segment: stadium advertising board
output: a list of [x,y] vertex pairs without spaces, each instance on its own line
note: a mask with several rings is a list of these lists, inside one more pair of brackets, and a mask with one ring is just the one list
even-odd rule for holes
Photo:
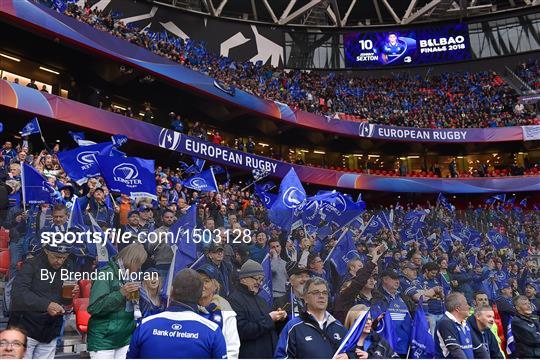
[[454,24],[450,25],[423,27],[406,29],[402,28],[378,32],[357,32],[345,33],[343,37],[346,67],[351,68],[366,68],[400,66],[411,66],[415,65],[467,60],[471,58],[468,28],[467,24]]

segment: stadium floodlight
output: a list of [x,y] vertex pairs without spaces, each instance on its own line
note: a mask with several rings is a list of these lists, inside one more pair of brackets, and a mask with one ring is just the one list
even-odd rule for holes
[[40,65],[39,69],[47,72],[52,73],[56,75],[59,75],[60,73],[54,70],[41,66]]
[[20,62],[21,60],[17,58],[6,54],[0,53],[0,57],[1,56],[8,59],[12,60],[16,62]]

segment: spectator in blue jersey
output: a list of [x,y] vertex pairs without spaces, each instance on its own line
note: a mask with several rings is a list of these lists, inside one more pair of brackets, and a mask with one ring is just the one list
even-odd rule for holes
[[237,326],[236,314],[232,309],[228,301],[219,295],[219,291],[220,287],[219,283],[216,279],[216,274],[212,269],[206,268],[201,268],[197,270],[203,283],[202,295],[198,303],[199,314],[204,317],[218,324],[224,336],[226,343],[228,359],[238,359],[239,354],[240,342]]
[[250,255],[251,259],[259,263],[263,263],[262,262],[268,253],[267,241],[267,237],[266,233],[261,231],[261,232],[257,233],[254,243],[249,247]]
[[102,186],[97,185],[94,187],[89,189],[87,196],[81,197],[80,203],[81,209],[85,209],[89,207],[88,211],[93,217],[100,226],[113,227],[114,216],[118,209],[114,209],[108,206],[105,200],[106,196],[105,192]]
[[511,325],[516,348],[515,355],[516,358],[540,358],[540,322],[532,317],[532,307],[529,299],[525,296],[517,296],[514,300],[514,304],[517,314],[512,320]]
[[469,316],[467,322],[471,331],[471,335],[472,339],[474,356],[475,358],[492,359],[503,359],[504,356],[500,350],[498,342],[491,329],[495,323],[494,320],[494,310],[488,305],[475,306],[474,312],[474,316]]
[[400,286],[399,278],[399,274],[391,269],[386,269],[381,276],[381,286],[378,293],[372,298],[373,308],[373,314],[377,315],[389,311],[394,324],[396,337],[395,350],[399,355],[403,356],[407,354],[410,338],[410,329],[412,325],[412,319],[411,317],[412,309],[408,309],[414,305],[406,303],[398,290]]
[[466,320],[469,315],[469,305],[464,295],[458,292],[453,292],[447,296],[445,303],[446,311],[442,318],[437,323],[434,336],[435,348],[435,358],[462,359],[474,359],[473,345],[472,341],[471,332]]
[[304,299],[306,304],[305,311],[301,312],[299,317],[290,320],[282,331],[277,346],[274,357],[279,359],[284,358],[301,359],[324,358],[328,359],[332,358],[346,334],[346,330],[342,324],[327,311],[329,300],[329,287],[327,282],[323,279],[319,277],[313,277],[305,283]]
[[287,316],[287,312],[280,309],[273,311],[263,298],[258,295],[264,280],[264,274],[262,266],[258,263],[252,260],[247,260],[242,266],[239,273],[239,285],[237,290],[230,295],[229,301],[233,310],[236,312],[238,329],[241,343],[239,358],[272,358],[277,342],[277,337],[275,331],[275,322],[284,320]]
[[144,205],[140,205],[138,209],[139,213],[139,228],[140,232],[148,233],[154,230],[155,229],[155,225],[151,206],[150,206],[146,204],[142,204]]
[[205,264],[203,264],[201,268],[216,274],[216,280],[220,283],[220,288],[219,292],[220,296],[225,297],[229,296],[232,290],[232,265],[224,260],[224,248],[223,244],[214,242],[212,241],[209,246]]
[[191,269],[183,269],[175,277],[172,284],[172,303],[164,312],[144,318],[134,332],[132,336],[127,357],[135,359],[140,358],[175,358],[179,359],[192,358],[223,359],[227,357],[226,343],[218,324],[202,317],[197,312],[197,304],[202,294],[203,284],[197,272]]
[[418,278],[420,288],[426,292],[432,289],[432,293],[426,294],[427,300],[424,305],[426,316],[430,326],[431,333],[433,334],[435,329],[436,323],[442,316],[444,313],[444,294],[442,285],[440,281],[439,271],[439,267],[435,262],[430,262],[423,266],[423,270],[424,274]]
[[140,289],[140,296],[139,305],[141,316],[144,317],[150,316],[158,313],[164,310],[166,305],[161,297],[161,291],[163,283],[163,277],[159,276],[159,272],[155,268],[150,268],[145,271],[145,273],[152,274],[154,275],[148,279],[144,279],[142,282],[142,285]]
[[3,146],[2,149],[1,154],[4,160],[4,166],[6,166],[10,164],[12,159],[16,158],[17,154],[17,153],[12,147],[12,142],[10,141],[6,141]]

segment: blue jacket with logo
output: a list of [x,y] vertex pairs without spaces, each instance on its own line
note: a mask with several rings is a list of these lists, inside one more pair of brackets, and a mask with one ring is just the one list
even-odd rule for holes
[[218,324],[206,319],[194,312],[193,308],[185,304],[175,303],[163,312],[142,319],[141,323],[133,333],[128,353],[126,358],[215,358],[227,358],[226,343]]
[[331,315],[327,313],[327,319],[323,329],[321,329],[318,323],[311,315],[306,312],[302,312],[299,317],[291,319],[282,330],[274,356],[276,358],[292,358],[296,359],[303,358],[324,358],[328,359],[332,358],[339,346],[347,331],[342,324]]
[[473,343],[470,329],[466,321],[460,325],[450,313],[446,312],[441,319],[437,323],[434,336],[435,348],[435,358],[464,359],[474,359]]

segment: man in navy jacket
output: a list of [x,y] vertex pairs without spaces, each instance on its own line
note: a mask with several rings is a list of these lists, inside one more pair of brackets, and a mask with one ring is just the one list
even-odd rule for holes
[[339,346],[347,331],[342,324],[326,311],[328,304],[329,287],[326,281],[322,278],[314,277],[307,281],[305,285],[304,297],[306,304],[306,311],[301,313],[299,317],[294,318],[290,320],[282,331],[280,336],[274,357],[277,358],[292,358],[296,359],[307,358],[324,358],[328,359],[332,358]]

